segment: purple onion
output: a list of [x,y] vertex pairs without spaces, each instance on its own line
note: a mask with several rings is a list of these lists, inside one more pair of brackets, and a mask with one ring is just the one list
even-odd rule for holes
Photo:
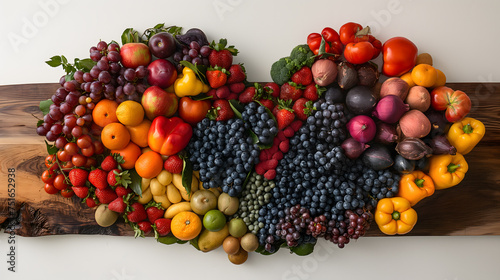
[[399,138],[397,132],[396,126],[394,124],[390,124],[382,122],[378,122],[380,123],[377,123],[377,129],[375,137],[375,141],[384,144],[388,144],[386,145],[396,142]]
[[368,144],[358,142],[353,138],[352,137],[347,139],[341,144],[341,146],[344,151],[346,156],[351,159],[355,159],[359,157],[369,146]]
[[401,118],[403,114],[409,110],[409,105],[404,103],[400,97],[393,95],[388,95],[379,100],[372,114],[377,118],[382,121],[388,123],[395,123]]
[[376,133],[376,125],[372,118],[364,115],[359,115],[352,118],[347,124],[347,128],[351,136],[357,141],[361,143],[367,143],[371,141],[374,137]]

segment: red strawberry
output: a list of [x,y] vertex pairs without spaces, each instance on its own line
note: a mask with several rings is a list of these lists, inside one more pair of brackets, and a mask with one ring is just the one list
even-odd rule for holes
[[101,164],[101,166],[102,170],[110,172],[112,169],[116,169],[118,167],[118,163],[112,155],[108,155],[110,156],[105,157]]
[[225,99],[228,100],[237,100],[238,98],[238,94],[233,92],[229,93],[231,94]]
[[321,87],[313,83],[312,83],[305,88],[303,95],[303,97],[309,100],[314,101],[318,100],[326,90],[324,87]]
[[146,220],[147,221],[141,221],[136,224],[138,225],[134,225],[135,238],[139,237],[145,237],[145,235],[149,234],[153,229],[152,227],[152,223]]
[[173,174],[180,174],[182,173],[183,165],[183,160],[177,155],[172,155],[167,158],[164,163],[164,169]]
[[226,84],[227,80],[227,72],[225,69],[218,67],[214,68],[209,68],[206,72],[206,77],[211,87],[216,89]]
[[123,186],[127,187],[131,182],[131,178],[129,173],[128,170],[122,171],[118,169],[114,169],[110,171],[109,171],[107,175],[107,182],[110,186],[114,187],[119,186]]
[[257,92],[255,87],[251,86],[251,87],[244,88],[246,89],[239,95],[239,101],[244,104],[245,104],[249,103],[253,101],[255,97]]
[[269,170],[264,173],[264,177],[268,180],[272,180],[275,179],[276,175],[276,171],[275,169],[271,169]]
[[160,218],[156,220],[155,220],[154,224],[155,234],[155,238],[162,237],[160,236],[165,236],[169,234],[171,229],[171,219],[164,218]]
[[228,98],[231,93],[228,86],[226,85],[224,85],[216,89],[216,96],[220,99],[228,99]]
[[138,202],[134,202],[130,207],[130,211],[131,212],[127,213],[127,220],[133,223],[138,223],[147,219],[148,218],[144,205]]
[[291,78],[291,81],[299,85],[306,86],[312,83],[313,79],[313,76],[311,70],[308,66],[303,66],[303,67],[294,73]]
[[218,99],[216,93],[216,89],[211,89],[207,92],[207,96],[212,97],[213,101],[214,100]]
[[229,76],[227,82],[229,84],[238,83],[242,82],[246,79],[246,75],[245,70],[241,64],[233,64],[229,69]]
[[239,94],[245,90],[245,84],[241,82],[239,83],[233,83],[228,85],[229,88],[231,92]]
[[69,178],[72,185],[77,187],[84,186],[87,180],[88,176],[89,173],[85,170],[77,168],[73,168],[69,173]]
[[263,88],[264,88],[264,91],[272,96],[272,97],[277,98],[279,97],[280,93],[280,86],[277,84],[273,82],[269,82],[265,84]]
[[224,99],[214,100],[212,107],[216,109],[216,120],[219,121],[225,121],[230,119],[234,117],[234,113],[228,101]]
[[103,189],[107,187],[108,186],[107,179],[108,172],[105,171],[101,169],[93,169],[95,170],[90,171],[88,178],[88,179],[92,185],[99,189]]
[[156,204],[146,208],[148,219],[151,223],[153,223],[158,219],[163,218],[165,211],[165,210],[158,208]]
[[115,189],[115,191],[118,197],[123,197],[127,195],[133,191],[129,188],[126,188],[122,186],[117,186]]
[[77,197],[82,198],[83,198],[87,197],[89,192],[89,188],[85,186],[73,186],[72,189]]
[[212,42],[210,46],[212,49],[208,58],[211,67],[219,66],[228,70],[231,66],[233,61],[233,56],[237,56],[238,50],[233,47],[235,46],[230,46],[226,47],[227,43],[227,39],[220,39],[218,43]]
[[278,110],[276,117],[279,131],[285,128],[293,122],[295,118],[295,114],[294,114],[292,109],[289,108],[290,100],[288,102],[284,102],[280,100],[279,111]]
[[97,188],[95,191],[95,193],[100,203],[104,204],[108,204],[114,200],[118,197],[114,190],[109,187],[108,187],[101,189]]
[[309,100],[305,98],[299,98],[299,99],[295,101],[293,106],[292,108],[294,111],[298,119],[305,121],[315,108],[313,108],[312,101]]
[[87,197],[85,200],[86,203],[89,208],[92,208],[96,206],[97,204],[97,203],[94,198],[90,197]]
[[268,99],[260,99],[259,101],[262,105],[266,107],[270,110],[272,111],[274,107],[274,102],[272,100]]
[[286,83],[281,86],[279,98],[285,100],[290,100],[294,101],[298,99],[302,96],[303,92],[303,90],[299,88],[295,85],[293,85],[290,83]]
[[123,197],[118,197],[108,204],[108,209],[109,209],[115,212],[122,214],[125,212],[127,206],[125,202],[124,201]]

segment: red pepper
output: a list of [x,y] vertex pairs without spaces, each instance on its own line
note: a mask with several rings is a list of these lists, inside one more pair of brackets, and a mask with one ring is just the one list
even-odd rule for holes
[[417,46],[413,42],[406,38],[402,37],[393,37],[385,42],[382,49],[383,55],[383,74],[388,77],[399,76],[411,70],[415,66],[418,53]]
[[307,43],[312,52],[316,55],[319,53],[319,49],[323,38],[325,41],[325,52],[327,53],[336,54],[340,55],[342,53],[343,47],[338,34],[335,30],[329,27],[325,27],[321,33],[311,33],[307,38]]
[[[319,53],[319,49],[321,44],[322,38],[321,34],[317,33],[311,33],[307,38],[307,43],[312,52],[316,55]],[[325,52],[327,52],[329,51],[329,47],[326,43],[325,45]]]
[[465,92],[458,90],[454,90],[448,87],[444,86],[440,86],[432,90],[431,95],[431,104],[434,109],[438,111],[446,110],[445,115],[448,122],[455,122],[459,121],[465,117],[469,113],[471,109],[471,103],[470,99]]
[[154,151],[167,156],[176,154],[185,148],[191,139],[193,131],[191,125],[184,122],[181,118],[177,117],[168,118],[164,116],[157,116],[152,122],[148,135],[148,146]]
[[374,48],[374,51],[371,59],[377,58],[380,54],[382,50],[382,45],[381,41],[377,39],[372,35],[370,35],[371,30],[368,26],[364,28],[360,24],[351,22],[344,24],[341,28],[339,37],[342,43],[342,44],[346,45],[350,43],[367,42],[371,43]]
[[363,28],[360,24],[352,22],[348,22],[341,27],[339,31],[340,35],[340,40],[344,46],[355,41],[356,35],[359,31],[363,29]]

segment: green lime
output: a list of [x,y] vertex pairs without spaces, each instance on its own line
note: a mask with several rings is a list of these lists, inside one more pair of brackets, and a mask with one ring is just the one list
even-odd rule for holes
[[203,225],[207,230],[212,231],[218,231],[225,227],[226,221],[226,216],[221,211],[216,209],[211,209],[213,210],[210,210],[206,213],[205,214],[203,218]]

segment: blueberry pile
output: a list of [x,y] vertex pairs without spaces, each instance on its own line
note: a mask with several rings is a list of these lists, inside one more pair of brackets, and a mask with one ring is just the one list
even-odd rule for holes
[[202,181],[205,188],[211,188],[222,187],[223,192],[227,193],[231,196],[240,196],[243,189],[243,184],[248,173],[252,170],[254,165],[258,162],[259,150],[258,146],[254,144],[252,139],[248,134],[249,125],[240,119],[231,119],[227,121],[216,121],[205,118],[193,128],[193,135],[191,140],[186,149],[190,155],[190,160],[193,166],[193,170],[199,170],[200,180]]
[[257,135],[259,142],[265,145],[270,145],[273,141],[273,137],[277,134],[278,130],[276,121],[271,117],[267,111],[265,106],[261,105],[256,102],[251,102],[245,106],[245,108],[242,114],[242,118],[245,122],[249,123],[251,128],[253,132]]

